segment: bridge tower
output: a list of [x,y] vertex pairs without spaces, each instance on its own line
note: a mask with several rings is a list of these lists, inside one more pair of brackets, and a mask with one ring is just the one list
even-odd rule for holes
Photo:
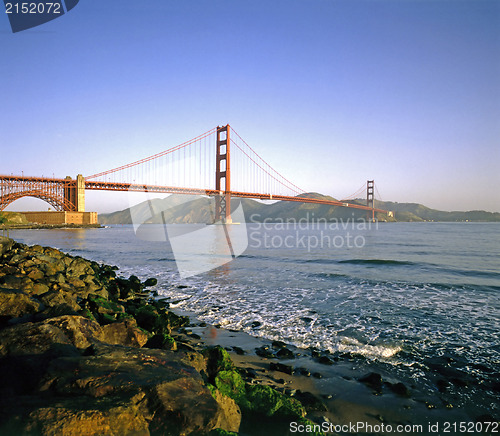
[[230,182],[231,178],[230,165],[230,126],[227,125],[222,127],[217,126],[216,151],[216,184],[215,188],[218,192],[215,198],[215,221],[221,221],[229,224],[232,222],[231,215],[231,205]]
[[78,174],[76,180],[72,180],[70,176],[65,177],[64,194],[64,198],[69,202],[65,204],[71,204],[72,211],[85,212],[85,180],[81,174]]
[[[374,223],[375,219],[374,214],[374,180],[368,180],[367,183],[367,200],[366,205],[372,209],[372,215],[371,219]],[[367,212],[367,219],[370,220],[369,212]]]

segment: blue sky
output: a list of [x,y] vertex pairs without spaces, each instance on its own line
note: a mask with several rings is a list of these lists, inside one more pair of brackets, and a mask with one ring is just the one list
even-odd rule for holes
[[[174,146],[213,127],[229,123],[271,165],[306,191],[317,191],[339,198],[353,193],[369,179],[374,179],[384,200],[421,203],[442,210],[500,209],[500,1],[324,0],[207,0],[175,1],[83,0],[68,14],[34,29],[12,34],[5,14],[0,17],[0,75],[2,86],[0,102],[0,173],[66,176],[87,175],[121,165]],[[92,192],[87,195],[87,210],[108,211],[127,206],[124,195]],[[38,203],[23,198],[9,208],[31,207]]]

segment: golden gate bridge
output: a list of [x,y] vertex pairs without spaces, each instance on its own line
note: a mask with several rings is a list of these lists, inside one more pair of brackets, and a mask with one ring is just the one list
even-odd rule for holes
[[83,212],[85,208],[85,190],[129,191],[157,193],[206,195],[215,197],[215,221],[231,223],[231,197],[265,200],[277,200],[338,206],[366,210],[374,220],[375,212],[387,214],[385,210],[375,208],[375,185],[373,179],[366,182],[366,204],[361,204],[351,201],[365,189],[365,185],[348,198],[341,200],[311,198],[300,188],[276,171],[247,144],[230,125],[214,128],[188,141],[156,154],[131,163],[85,177],[78,175],[76,180],[66,177],[65,179],[8,175],[0,175],[0,212],[19,198],[30,196],[44,200],[59,211],[76,211]]

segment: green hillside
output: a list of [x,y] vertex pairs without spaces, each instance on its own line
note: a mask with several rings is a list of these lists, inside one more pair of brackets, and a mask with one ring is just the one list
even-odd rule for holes
[[[134,221],[144,223],[214,223],[214,199],[205,196],[171,195],[162,199],[158,198],[138,204],[130,209],[99,215],[99,223],[104,224],[132,224],[131,212],[134,216]],[[360,220],[366,218],[366,212],[361,210],[335,206],[306,203],[278,201],[271,204],[249,199],[232,199],[233,210],[241,202],[247,222],[266,222],[309,221],[325,220],[329,221],[340,220]],[[500,213],[495,213],[483,211],[470,211],[466,212],[456,211],[449,212],[432,209],[417,203],[408,203],[386,202],[377,201],[375,207],[394,212],[394,219],[382,213],[377,213],[376,218],[380,221],[446,221],[450,222],[471,221],[500,221]],[[306,193],[302,197],[330,200],[336,199],[316,193]],[[363,199],[351,201],[360,204],[366,204]]]
[[450,222],[473,221],[496,222],[500,221],[500,213],[496,212],[489,212],[476,210],[470,211],[442,211],[429,208],[421,204],[415,203],[408,203],[386,202],[377,201],[376,207],[386,210],[390,210],[394,212],[395,217],[397,221],[437,221]]
[[13,225],[17,225],[28,224],[28,222],[24,214],[17,212],[0,212],[0,224]]

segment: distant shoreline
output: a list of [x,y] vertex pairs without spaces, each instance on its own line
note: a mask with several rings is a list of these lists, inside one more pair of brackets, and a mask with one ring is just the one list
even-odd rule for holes
[[13,230],[36,229],[67,229],[90,228],[103,228],[102,224],[45,224],[30,223],[26,224],[0,224],[0,230]]

